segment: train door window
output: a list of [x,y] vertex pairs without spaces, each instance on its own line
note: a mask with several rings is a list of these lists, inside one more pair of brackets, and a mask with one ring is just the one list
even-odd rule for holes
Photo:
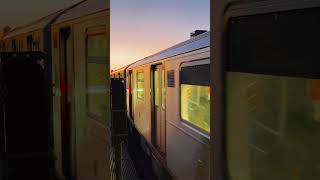
[[86,36],[87,37],[87,95],[87,107],[88,115],[92,116],[103,123],[106,123],[108,108],[109,107],[107,101],[108,96],[107,89],[107,72],[108,68],[107,59],[107,41],[106,34],[96,34]]
[[209,86],[210,80],[210,64],[193,64],[191,65],[187,63],[182,65],[180,73],[180,111],[181,117],[184,121],[200,130],[202,132],[206,133],[206,134],[210,133],[210,84]]
[[163,87],[161,87],[162,93],[161,91],[162,95],[162,109],[165,110],[166,106],[166,88],[165,90],[166,86],[166,81],[165,70],[166,69],[162,68],[161,73],[162,82],[161,86]]
[[137,71],[136,82],[136,89],[137,95],[136,93],[137,99],[142,100],[144,100],[144,73],[143,71],[139,71],[138,73]]
[[39,51],[40,49],[40,37],[38,36],[36,36],[33,41],[32,44],[33,48],[31,48],[35,51]]
[[154,77],[154,100],[155,106],[159,106],[160,94],[159,90],[160,90],[159,84],[160,80],[159,75],[159,69],[156,68],[153,73]]
[[126,97],[127,111],[130,112],[130,108],[129,110],[130,106],[130,95],[131,91],[130,82],[130,74],[128,73],[126,77],[126,92],[127,96]]
[[231,179],[236,180],[267,180],[298,179],[309,180],[320,179],[320,81],[320,54],[318,50],[320,46],[320,23],[320,12],[318,8],[257,15],[231,19],[228,28],[229,45],[227,51],[229,56],[226,63],[226,97],[225,102],[227,142],[226,141],[228,166]]

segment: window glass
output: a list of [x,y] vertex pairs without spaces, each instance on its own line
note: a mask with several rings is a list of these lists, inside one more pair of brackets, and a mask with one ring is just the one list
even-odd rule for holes
[[320,80],[290,77],[286,77],[235,72],[229,72],[227,80],[227,104],[228,150],[228,157],[233,176],[237,174],[238,178],[233,179],[240,180],[250,179],[254,180],[281,179],[301,179],[305,180],[320,179],[320,172],[319,167],[320,157],[317,155],[320,150]]
[[143,100],[144,98],[144,73],[142,72],[138,72],[137,75],[137,80],[136,84],[137,84],[136,86],[137,98]]
[[126,77],[126,100],[127,108],[127,112],[129,112],[130,105],[129,103],[130,93],[129,95],[130,91],[131,91],[129,85],[130,87],[130,81],[129,83],[130,79],[130,74],[128,73]]
[[[320,16],[319,9],[307,9],[277,13],[276,18],[274,14],[266,14],[232,19],[229,28],[228,59],[226,63],[227,68],[226,79],[226,97],[225,110],[228,170],[232,180],[311,180],[320,179],[320,71],[319,50],[320,28],[319,22]],[[304,34],[298,37],[297,34]]]
[[154,91],[155,95],[154,93],[155,98],[154,96],[155,104],[157,106],[159,106],[159,101],[160,97],[159,90],[159,76],[158,74],[159,72],[157,68],[154,72]]
[[32,50],[35,51],[39,51],[40,49],[40,37],[39,36],[35,36],[32,43]]
[[105,57],[107,53],[107,43],[106,36],[104,35],[97,35],[93,36],[92,35],[89,39],[88,37],[88,52],[87,50],[88,56],[93,57]]
[[[181,110],[181,118],[186,121],[206,132],[210,134],[210,90],[209,81],[205,83],[203,79],[209,79],[209,65],[200,65],[198,66],[183,67],[181,70],[181,82],[180,86],[181,100],[180,104]],[[198,71],[198,69],[207,69],[206,73]],[[200,81],[195,81],[197,77]],[[188,73],[192,73],[192,76],[188,74]],[[185,77],[193,77],[190,79]]]
[[165,92],[166,85],[165,80],[166,82],[165,71],[163,68],[161,72],[162,78],[162,82],[161,80],[162,84],[162,89],[161,87],[162,93],[162,109],[165,109],[166,105],[165,106],[166,98],[165,100],[166,96],[166,90]]
[[[97,47],[95,42],[101,42],[106,41],[106,35],[96,35],[94,36],[88,36],[87,51],[87,110],[89,114],[94,116],[99,118],[97,119],[105,122],[108,109],[108,105],[107,100],[108,96],[107,87],[107,73],[108,69],[107,60],[107,54],[101,53],[106,51],[102,49],[106,49],[106,43],[104,44],[97,43],[101,45],[98,49],[93,49]],[[92,55],[100,55],[98,56],[94,56],[94,59]]]

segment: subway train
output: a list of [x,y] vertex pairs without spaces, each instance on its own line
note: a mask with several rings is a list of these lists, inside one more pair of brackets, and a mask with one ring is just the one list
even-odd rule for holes
[[124,80],[125,74],[125,70],[124,72],[125,68],[126,67],[121,67],[123,68],[114,69],[116,70],[111,70],[111,76],[110,74],[111,78],[120,78],[118,79],[123,78]]
[[109,121],[110,117],[109,104],[109,57],[109,19],[110,13],[108,0],[84,0],[74,5],[51,14],[35,21],[11,30],[5,33],[1,43],[1,51],[6,52],[21,52],[40,51],[45,53],[45,63],[51,93],[50,98],[50,113],[53,136],[53,150],[55,158],[55,170],[56,176],[62,179],[73,179],[84,180],[93,179],[100,180],[109,178],[109,149],[110,143],[109,136]]
[[211,122],[212,165],[211,172],[213,180],[309,180],[320,179],[320,123],[319,119],[320,85],[319,36],[320,4],[317,0],[302,1],[298,0],[262,0],[238,1],[232,0],[228,1],[212,1],[212,35],[213,49],[210,77],[212,90],[211,115]]
[[[210,142],[210,46],[210,32],[196,31],[190,39],[158,53],[133,63],[125,67],[111,72],[111,78],[121,78],[125,81],[126,93],[128,124],[128,151],[134,151],[140,148],[145,155],[135,161],[148,160],[143,162],[144,171],[152,171],[154,175],[143,177],[146,179],[166,179],[189,180],[210,179],[210,169],[211,165],[210,158],[211,151]],[[134,152],[132,157],[140,156]]]

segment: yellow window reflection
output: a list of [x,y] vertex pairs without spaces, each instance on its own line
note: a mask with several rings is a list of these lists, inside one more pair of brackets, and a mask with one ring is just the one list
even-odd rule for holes
[[189,122],[194,125],[206,131],[206,132],[210,132],[210,94],[206,93],[209,91],[209,86],[204,86],[188,85],[182,84],[181,87],[181,113],[182,119]]
[[181,69],[180,76],[180,97],[180,110],[181,118],[185,121],[205,132],[210,133],[210,94],[209,77],[210,68],[208,63],[204,65],[200,65],[184,67]]
[[137,90],[136,88],[137,94],[137,98],[143,100],[144,98],[144,73],[142,72],[138,72],[137,75]]

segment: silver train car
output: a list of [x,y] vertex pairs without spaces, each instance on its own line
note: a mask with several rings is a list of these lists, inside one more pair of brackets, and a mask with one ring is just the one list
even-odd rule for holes
[[[127,107],[127,114],[129,123],[129,134],[128,143],[129,151],[133,151],[140,148],[145,155],[141,156],[133,153],[135,157],[139,157],[136,161],[146,167],[150,167],[150,169],[144,169],[143,172],[149,170],[155,173],[152,175],[145,175],[144,178],[151,179],[166,179],[187,180],[210,179],[210,155],[211,151],[210,144],[210,55],[210,32],[206,32],[177,45],[126,66],[121,74],[125,75]],[[115,71],[113,76],[117,77],[118,71]],[[147,159],[145,162],[140,159]]]
[[109,64],[109,20],[110,18],[109,1],[105,0],[84,0],[74,5],[51,14],[40,19],[17,28],[13,29],[5,34],[1,43],[3,52],[9,52],[40,51],[46,54],[45,62],[49,79],[51,96],[50,110],[51,116],[53,137],[52,148],[55,157],[55,168],[56,176],[61,179],[94,180],[108,179],[110,177],[109,170],[109,152],[110,140],[108,139],[110,114],[109,107],[109,73],[105,73],[110,71]]
[[126,66],[118,69],[112,70],[111,71],[111,78],[125,78],[125,70]]

